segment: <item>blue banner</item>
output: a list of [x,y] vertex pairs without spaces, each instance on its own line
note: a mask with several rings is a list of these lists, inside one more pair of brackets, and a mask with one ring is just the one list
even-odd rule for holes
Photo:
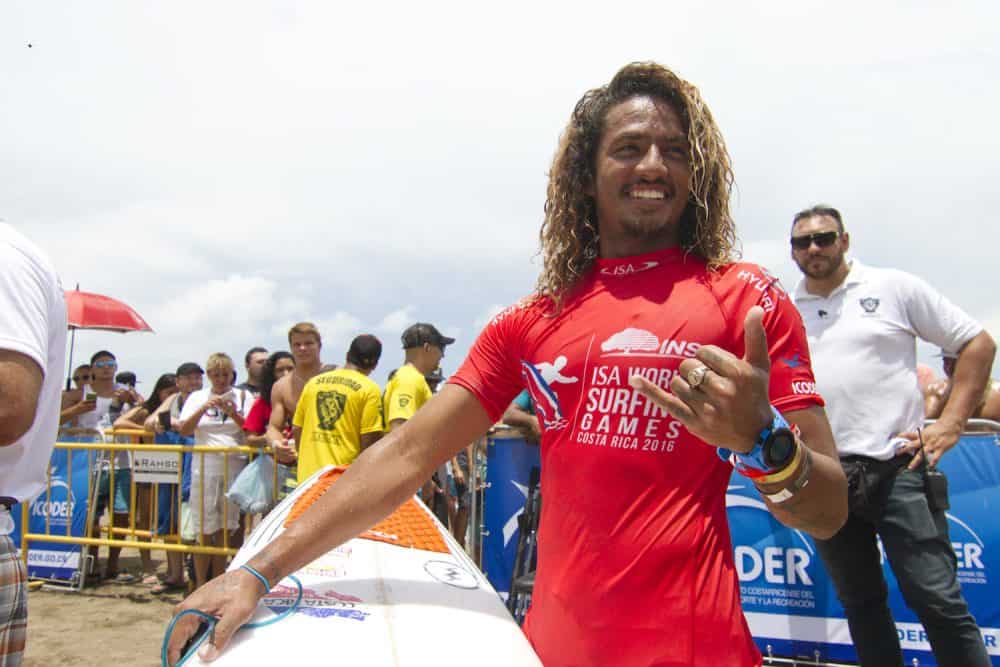
[[518,540],[520,534],[517,520],[523,511],[527,495],[531,469],[540,465],[540,446],[527,444],[519,435],[504,434],[492,436],[488,439],[487,456],[487,485],[484,501],[484,526],[487,532],[483,541],[483,568],[487,578],[497,591],[505,597],[509,589]]
[[[39,534],[46,533],[54,535],[83,537],[85,533],[88,505],[89,456],[87,451],[55,449],[50,459],[51,473],[50,491],[44,491],[29,504],[29,532]],[[31,541],[28,554],[28,577],[73,581],[79,574],[81,546]],[[11,510],[15,523],[14,541],[20,548],[22,509],[19,505]]]
[[[772,517],[750,482],[734,472],[727,493],[728,512],[744,610],[757,643],[766,656],[769,646],[774,656],[799,656],[854,663],[856,657],[844,613],[810,536],[785,527]],[[992,663],[1000,667],[1000,599],[990,577],[1000,577],[1000,524],[993,513],[1000,511],[1000,448],[994,435],[967,435],[942,458],[939,468],[949,477],[951,507],[947,513],[951,541],[957,557],[958,577],[972,613],[981,628]],[[889,587],[889,602],[897,628],[906,664],[936,665],[927,638],[916,616],[907,608],[883,552],[883,567]]]

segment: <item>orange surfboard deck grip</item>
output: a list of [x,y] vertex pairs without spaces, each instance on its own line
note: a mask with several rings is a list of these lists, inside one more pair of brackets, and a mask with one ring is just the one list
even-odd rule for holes
[[[388,517],[360,535],[360,538],[428,551],[446,553],[450,551],[433,519],[411,498]],[[299,519],[306,510],[318,500],[343,473],[347,468],[337,467],[322,474],[295,502],[283,525],[287,527]]]

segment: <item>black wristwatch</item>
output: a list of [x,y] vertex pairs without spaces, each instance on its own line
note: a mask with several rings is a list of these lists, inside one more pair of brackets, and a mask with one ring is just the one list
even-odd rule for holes
[[789,428],[779,427],[772,431],[762,445],[764,462],[774,471],[782,469],[790,463],[795,455],[797,444],[795,435]]

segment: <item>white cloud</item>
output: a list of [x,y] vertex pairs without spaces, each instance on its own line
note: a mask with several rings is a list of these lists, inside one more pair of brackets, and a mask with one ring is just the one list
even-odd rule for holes
[[507,306],[495,303],[489,306],[487,309],[474,319],[473,323],[473,327],[478,331],[482,329],[497,315]]
[[[336,5],[315,0],[140,4],[70,1],[54,14],[42,2],[5,4],[0,25],[0,125],[18,130],[0,138],[0,214],[50,252],[66,285],[119,296],[149,319],[158,334],[117,336],[82,331],[78,341],[86,350],[100,341],[144,365],[148,372],[222,348],[240,356],[249,344],[284,345],[284,323],[321,320],[335,337],[373,326],[388,341],[418,318],[463,336],[446,360],[457,365],[468,335],[487,321],[487,304],[510,303],[531,290],[549,164],[561,130],[579,96],[629,61],[649,58],[668,64],[700,87],[727,139],[740,189],[734,208],[747,259],[766,265],[790,288],[799,275],[786,253],[790,214],[820,200],[842,209],[857,253],[872,265],[899,267],[921,275],[975,316],[994,314],[993,244],[974,243],[1000,204],[992,158],[1000,149],[1000,134],[989,131],[1000,112],[1000,93],[986,84],[1000,65],[994,44],[1000,4],[971,0],[954,4],[804,0],[768,4],[639,2],[628,10],[644,18],[626,31],[611,30],[608,15],[579,10],[579,3],[422,4]],[[816,25],[830,34],[851,35],[851,48],[817,48]],[[599,36],[601,48],[579,48]]]
[[417,307],[411,304],[402,307],[392,311],[385,315],[376,327],[380,331],[386,333],[399,335],[407,327],[415,322],[414,313]]

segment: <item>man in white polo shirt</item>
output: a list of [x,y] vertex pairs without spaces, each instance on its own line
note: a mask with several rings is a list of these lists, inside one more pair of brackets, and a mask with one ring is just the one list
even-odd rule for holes
[[60,374],[64,363],[67,320],[64,296],[56,272],[46,257],[30,242],[8,225],[0,223],[0,377],[0,666],[15,667],[20,664],[26,639],[27,611],[26,571],[9,536],[15,526],[8,510],[16,502],[28,502],[44,488],[47,467],[58,429],[61,389]]
[[[965,422],[981,397],[994,357],[996,344],[978,323],[919,278],[898,270],[873,268],[845,258],[850,242],[838,210],[822,205],[799,212],[794,218],[791,235],[792,256],[804,275],[792,295],[805,324],[818,391],[823,396],[841,460],[849,480],[849,520],[832,539],[815,541],[844,608],[861,665],[879,667],[902,667],[903,660],[894,622],[887,604],[887,588],[875,535],[879,535],[904,597],[925,628],[940,667],[990,665],[979,629],[967,606],[956,578],[956,560],[949,540],[944,498],[925,482],[927,464],[935,465],[943,454],[957,443]],[[918,433],[925,415],[916,375],[916,341],[917,337],[958,353],[953,391],[937,422]]]

